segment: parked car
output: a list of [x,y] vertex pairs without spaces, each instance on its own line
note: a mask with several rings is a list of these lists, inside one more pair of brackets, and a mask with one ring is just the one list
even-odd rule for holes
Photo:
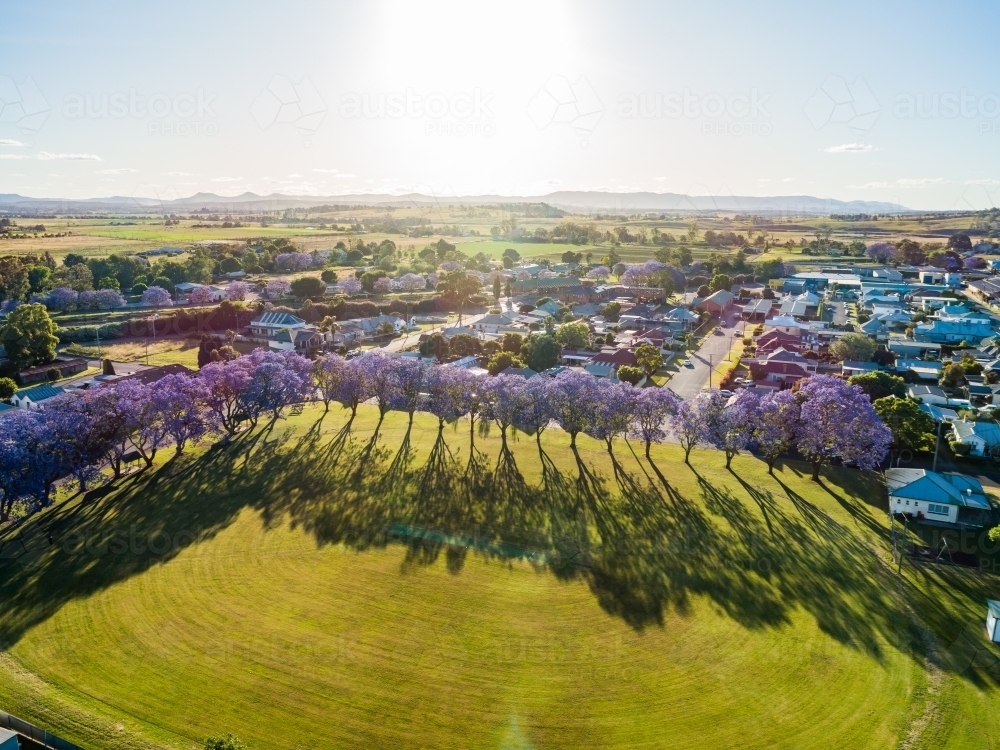
[[718,392],[723,396],[727,398],[729,398],[735,395],[733,391],[727,389],[723,389]]

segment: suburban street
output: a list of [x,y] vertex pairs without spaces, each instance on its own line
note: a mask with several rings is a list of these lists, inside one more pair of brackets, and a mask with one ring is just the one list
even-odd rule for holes
[[700,348],[689,354],[689,362],[692,366],[681,365],[678,372],[672,376],[666,385],[681,398],[686,399],[693,397],[709,385],[709,373],[723,361],[733,342],[733,334],[737,332],[742,335],[746,324],[739,321],[738,314],[733,313],[728,317],[729,327],[722,329],[726,335],[709,334]]

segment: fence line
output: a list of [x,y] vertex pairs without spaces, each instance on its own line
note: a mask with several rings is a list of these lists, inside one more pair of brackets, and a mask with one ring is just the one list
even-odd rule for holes
[[15,732],[31,742],[29,748],[39,747],[54,750],[81,750],[83,749],[32,724],[0,710],[0,728],[5,728]]

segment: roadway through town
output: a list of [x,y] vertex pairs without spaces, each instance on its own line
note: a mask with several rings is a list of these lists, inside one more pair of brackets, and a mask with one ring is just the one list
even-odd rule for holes
[[[742,336],[745,329],[745,322],[740,322],[738,313],[729,313],[727,327],[721,328],[725,335],[709,334],[699,348],[689,354],[688,363],[680,366],[679,370],[670,379],[667,386],[683,399],[688,399],[696,395],[709,386],[710,374],[725,358],[733,344],[734,334]],[[718,383],[713,378],[712,387],[718,387]]]

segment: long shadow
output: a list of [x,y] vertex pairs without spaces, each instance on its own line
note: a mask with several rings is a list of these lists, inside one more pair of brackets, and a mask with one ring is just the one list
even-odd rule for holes
[[[358,551],[398,544],[406,548],[404,567],[444,562],[455,575],[472,555],[506,561],[523,560],[562,579],[584,581],[602,607],[637,630],[662,625],[668,612],[689,615],[695,598],[706,598],[749,630],[787,625],[794,607],[810,613],[822,629],[836,639],[880,655],[874,643],[897,640],[907,621],[896,614],[891,592],[871,573],[871,551],[848,524],[838,523],[781,484],[798,514],[765,489],[726,474],[717,482],[695,474],[700,499],[687,497],[667,477],[672,471],[688,472],[679,461],[634,473],[619,462],[610,483],[575,450],[576,476],[557,465],[536,439],[541,479],[537,486],[525,480],[517,463],[527,467],[531,448],[511,448],[493,464],[476,449],[460,461],[439,429],[428,454],[402,445],[394,454],[372,436],[351,434],[350,422],[333,435],[320,424],[297,434],[277,426],[243,435],[195,456],[184,455],[156,469],[121,480],[112,493],[45,513],[34,532],[25,533],[17,559],[0,559],[3,640],[9,644],[72,598],[85,597],[170,559],[187,546],[212,538],[249,507],[268,529],[287,522],[311,535],[318,545],[339,545]],[[391,474],[391,486],[378,483]]]

